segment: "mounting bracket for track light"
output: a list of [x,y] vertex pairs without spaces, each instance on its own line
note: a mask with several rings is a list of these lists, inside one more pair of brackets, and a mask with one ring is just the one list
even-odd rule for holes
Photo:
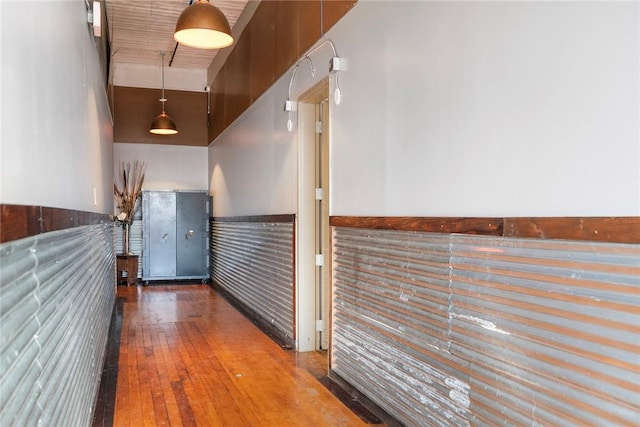
[[346,67],[346,59],[342,58],[336,56],[332,58],[331,59],[329,63],[329,72],[345,71]]
[[296,102],[290,100],[286,100],[284,106],[284,111],[290,112],[296,110]]

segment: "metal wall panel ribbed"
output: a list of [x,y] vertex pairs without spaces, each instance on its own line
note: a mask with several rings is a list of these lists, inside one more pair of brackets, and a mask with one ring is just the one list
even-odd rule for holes
[[402,422],[411,425],[640,425],[640,245],[532,240],[357,229],[334,227],[332,370]]
[[295,337],[294,324],[294,246],[293,241],[294,223],[230,222],[211,221],[210,258],[210,267],[211,277],[224,289],[287,337],[291,338]]
[[114,224],[102,224],[52,232],[0,245],[0,372],[0,426],[40,425],[89,425],[100,380],[111,314],[115,298]]
[[640,425],[640,245],[628,245],[576,242],[482,238],[452,236],[452,292],[451,352],[471,361],[471,408],[477,422],[484,425],[536,423],[543,425]]
[[468,418],[468,376],[465,362],[449,353],[449,237],[445,235],[426,235],[422,233],[355,229],[337,227],[334,234],[333,253],[334,258],[333,293],[332,370],[396,418],[409,425],[466,425]]

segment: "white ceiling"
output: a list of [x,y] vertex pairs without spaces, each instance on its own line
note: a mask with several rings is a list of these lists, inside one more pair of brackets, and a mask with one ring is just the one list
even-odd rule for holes
[[[173,37],[176,22],[180,14],[189,4],[189,0],[105,0],[106,15],[108,21],[111,50],[111,62],[115,67],[126,64],[130,68],[134,64],[148,66],[153,65],[159,68],[160,62],[160,52],[165,51],[165,65],[178,68],[207,70],[219,50],[210,50],[198,49],[180,45],[176,48],[176,43]],[[233,29],[247,4],[247,0],[212,0],[210,1],[224,13]]]

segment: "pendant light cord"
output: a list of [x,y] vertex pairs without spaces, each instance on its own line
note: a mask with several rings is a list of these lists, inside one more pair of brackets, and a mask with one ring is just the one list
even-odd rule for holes
[[161,75],[162,93],[160,101],[161,101],[162,105],[162,112],[165,113],[164,103],[168,100],[165,98],[165,94],[164,73],[164,59],[165,53],[163,50],[161,53]]

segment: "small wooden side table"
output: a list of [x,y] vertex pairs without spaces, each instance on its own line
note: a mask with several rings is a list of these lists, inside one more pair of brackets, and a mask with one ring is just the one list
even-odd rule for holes
[[136,284],[137,280],[138,268],[138,255],[129,255],[117,254],[117,283],[120,284],[132,285]]

